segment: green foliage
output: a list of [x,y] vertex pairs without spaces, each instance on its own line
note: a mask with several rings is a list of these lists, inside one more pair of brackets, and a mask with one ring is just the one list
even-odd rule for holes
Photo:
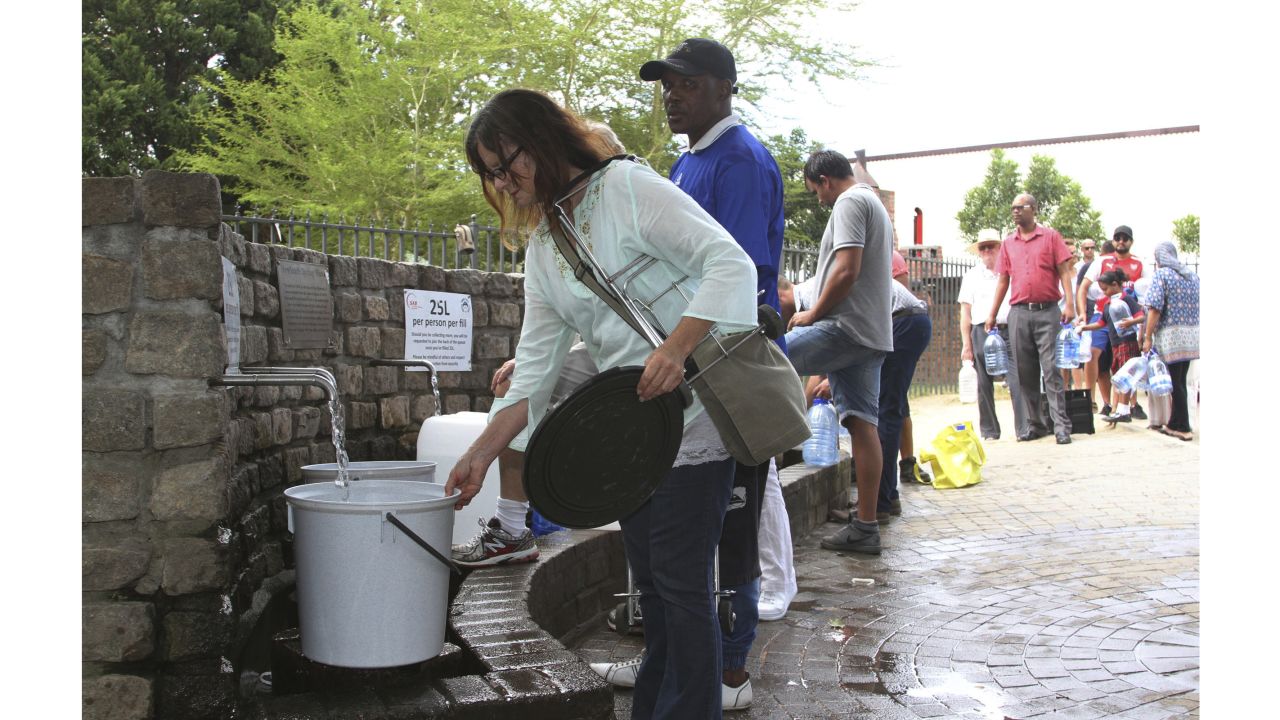
[[992,161],[982,184],[973,188],[967,193],[964,205],[957,217],[962,235],[970,242],[975,240],[978,232],[985,228],[996,228],[1003,235],[1012,231],[1014,226],[1009,209],[1017,195],[1026,192],[1035,197],[1040,205],[1037,214],[1038,222],[1058,230],[1067,239],[1105,239],[1099,212],[1093,209],[1089,198],[1083,194],[1080,184],[1057,170],[1055,160],[1049,156],[1033,155],[1024,181],[1020,181],[1018,163],[1006,158],[1001,148],[992,151]]
[[290,5],[293,0],[85,0],[82,4],[82,172],[92,176],[129,175],[154,167],[172,167],[173,152],[194,146],[201,133],[192,118],[217,102],[213,86],[201,84],[215,75],[210,66],[224,66],[232,77],[253,78],[275,62],[271,29],[278,7]]
[[998,229],[1002,236],[1013,230],[1013,223],[1009,209],[1019,192],[1018,163],[1006,158],[1002,149],[992,150],[992,159],[982,184],[967,191],[964,205],[956,217],[963,237],[971,242],[976,240],[978,232],[986,228]]
[[219,90],[228,101],[197,120],[207,140],[179,157],[183,168],[220,175],[225,188],[254,206],[353,214],[382,223],[414,223],[429,217],[450,222],[474,212],[488,214],[476,181],[467,168],[461,147],[468,119],[496,90],[518,86],[544,90],[582,115],[609,123],[630,151],[646,157],[659,172],[666,172],[679,152],[662,113],[659,85],[638,80],[638,68],[646,61],[664,56],[685,36],[715,37],[733,49],[743,74],[737,110],[749,118],[765,78],[791,71],[808,80],[853,76],[861,65],[848,48],[805,41],[803,29],[824,0],[791,0],[779,3],[731,0],[695,7],[673,0],[619,0],[608,4],[584,0],[434,0],[430,3],[383,0],[301,0],[277,25],[275,47],[282,61],[261,80],[240,80],[224,70],[208,88]]
[[1173,236],[1180,251],[1199,255],[1200,249],[1200,221],[1198,215],[1189,214],[1173,221]]
[[804,165],[810,153],[821,148],[821,144],[809,140],[802,129],[796,128],[788,136],[776,135],[762,140],[777,162],[783,180],[785,225],[784,232],[784,246],[818,249],[831,210],[818,204],[817,197],[805,188],[803,174]]

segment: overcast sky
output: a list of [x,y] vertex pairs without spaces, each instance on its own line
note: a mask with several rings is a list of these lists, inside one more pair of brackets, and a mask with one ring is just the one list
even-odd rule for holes
[[[856,46],[860,56],[879,63],[858,80],[827,84],[824,98],[808,86],[780,87],[760,105],[771,117],[760,129],[769,135],[802,126],[810,137],[851,156],[860,148],[873,155],[978,144],[1196,124],[1202,123],[1196,23],[1180,2],[1077,0],[1073,2],[865,0],[853,12],[825,18],[818,26]],[[1173,218],[1200,213],[1198,191],[1185,176],[1185,161],[1202,153],[1200,133],[1167,137],[1052,146],[1005,151],[1025,171],[1033,153],[1055,157],[1059,170],[1081,183],[1109,234],[1118,223],[1134,227],[1137,254],[1149,257],[1156,242],[1169,238]],[[900,242],[909,244],[914,206],[924,211],[926,244],[942,244],[949,254],[962,249],[955,218],[967,190],[981,182],[991,154],[983,153],[873,163],[868,167],[882,188],[895,191]]]

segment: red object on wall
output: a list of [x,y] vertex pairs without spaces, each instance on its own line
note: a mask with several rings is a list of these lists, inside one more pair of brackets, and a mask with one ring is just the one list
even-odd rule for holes
[[923,245],[923,212],[918,206],[913,210],[915,211],[914,224],[914,245]]

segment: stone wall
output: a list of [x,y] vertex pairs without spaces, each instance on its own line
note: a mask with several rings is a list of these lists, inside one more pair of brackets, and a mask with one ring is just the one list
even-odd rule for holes
[[[319,387],[210,387],[227,362],[221,308],[222,256],[237,266],[241,308],[241,365],[326,366],[336,374],[347,423],[351,460],[414,458],[418,426],[437,409],[427,374],[371,365],[371,360],[403,358],[403,290],[412,288],[472,294],[474,325],[473,371],[439,374],[443,413],[490,408],[489,376],[513,352],[524,308],[521,277],[346,257],[247,242],[220,222],[219,186],[215,177],[150,171],[140,178],[87,178],[82,184],[82,624],[83,700],[85,718],[227,717],[236,705],[240,652],[272,590],[287,586],[293,575],[281,491],[301,480],[302,465],[334,461],[326,403]],[[328,265],[335,315],[331,348],[293,351],[284,346],[276,268],[281,259]]]

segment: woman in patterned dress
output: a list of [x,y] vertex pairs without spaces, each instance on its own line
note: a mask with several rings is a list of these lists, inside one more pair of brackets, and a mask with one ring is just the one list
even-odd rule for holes
[[1180,263],[1173,243],[1165,240],[1154,249],[1157,269],[1145,299],[1148,309],[1148,319],[1142,346],[1143,351],[1149,351],[1154,346],[1167,367],[1173,384],[1171,416],[1162,433],[1189,442],[1192,438],[1188,407],[1187,379],[1190,362],[1199,358],[1199,311],[1200,283],[1198,275]]

